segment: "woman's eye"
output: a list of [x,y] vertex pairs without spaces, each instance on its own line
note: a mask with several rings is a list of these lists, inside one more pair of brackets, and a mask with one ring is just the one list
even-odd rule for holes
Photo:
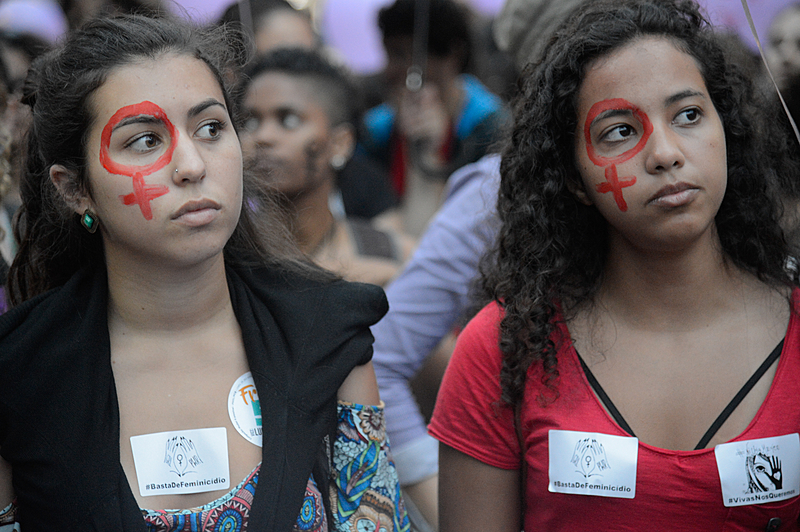
[[215,139],[219,137],[221,133],[225,126],[225,124],[215,120],[202,125],[198,131],[198,137],[208,139]]
[[613,127],[601,136],[601,140],[605,142],[610,142],[612,143],[625,141],[635,134],[635,130],[631,125],[624,124]]
[[699,109],[695,108],[690,108],[682,111],[677,115],[675,119],[675,123],[679,125],[687,125],[696,123],[701,117],[701,113]]
[[296,114],[292,113],[286,113],[281,119],[281,123],[284,128],[289,130],[294,129],[300,126],[302,122],[300,117]]
[[150,151],[158,147],[161,142],[157,135],[150,133],[147,133],[140,135],[129,142],[125,147],[141,153]]

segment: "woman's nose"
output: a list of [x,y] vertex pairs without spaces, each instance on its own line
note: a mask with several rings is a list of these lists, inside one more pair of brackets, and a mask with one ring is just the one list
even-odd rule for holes
[[176,147],[173,156],[174,171],[172,176],[173,182],[177,185],[183,185],[196,182],[202,180],[206,174],[206,168],[204,159],[197,147],[193,142],[185,140],[186,135]]
[[665,125],[660,127],[656,126],[647,142],[645,149],[647,154],[646,165],[646,170],[651,174],[669,171],[674,168],[679,168],[683,166],[685,162],[685,157],[681,145],[680,138],[670,127]]

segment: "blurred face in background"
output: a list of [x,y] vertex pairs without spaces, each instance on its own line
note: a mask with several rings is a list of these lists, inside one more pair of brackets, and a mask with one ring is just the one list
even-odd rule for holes
[[[413,37],[409,35],[397,35],[384,38],[384,47],[387,57],[387,64],[384,71],[384,76],[393,96],[397,96],[397,92],[404,89],[408,70],[413,65]],[[427,63],[423,81],[437,86],[441,93],[454,82],[460,73],[461,55],[455,52],[447,55],[437,55],[428,53],[426,59]]]
[[797,86],[800,81],[800,7],[792,6],[779,13],[773,21],[768,33],[768,45],[766,53],[769,64],[779,88],[783,91]]
[[256,76],[248,87],[244,102],[244,109],[247,117],[241,136],[246,167],[291,200],[309,193],[332,181],[334,175],[329,163],[334,153],[333,139],[334,133],[327,111],[317,93],[317,83],[306,78],[278,72],[267,72]]
[[256,25],[254,39],[257,53],[262,54],[280,47],[295,47],[313,49],[318,48],[318,40],[315,32],[308,17],[299,12],[291,11],[287,9],[276,9],[263,16]]

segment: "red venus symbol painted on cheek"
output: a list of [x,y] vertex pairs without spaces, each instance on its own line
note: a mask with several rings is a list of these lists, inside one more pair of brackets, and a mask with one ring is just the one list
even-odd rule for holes
[[[151,102],[145,101],[138,104],[129,105],[118,110],[109,120],[102,132],[99,158],[101,163],[106,170],[113,174],[130,176],[133,181],[133,193],[119,196],[124,205],[138,205],[145,219],[150,221],[153,216],[150,201],[169,192],[169,187],[162,185],[146,185],[143,177],[161,169],[170,162],[178,139],[178,133],[162,108]],[[124,119],[143,115],[152,117],[160,121],[166,128],[170,136],[168,148],[153,164],[143,166],[122,165],[112,160],[109,154],[110,140],[115,126]]]
[[601,193],[611,192],[620,210],[624,212],[627,211],[627,206],[622,193],[622,188],[631,186],[636,183],[636,176],[630,176],[621,180],[618,177],[616,165],[612,164],[605,168],[605,174],[606,182],[601,183],[596,185],[596,190]]
[[[621,189],[636,184],[636,176],[630,176],[620,179],[618,175],[616,165],[626,161],[638,154],[645,146],[653,130],[653,127],[647,115],[637,107],[624,99],[608,99],[595,103],[590,109],[585,122],[584,133],[588,158],[596,165],[605,168],[605,174],[606,182],[596,185],[596,190],[601,193],[611,192],[619,208],[623,212],[627,211],[627,206]],[[591,137],[590,127],[596,117],[609,110],[629,110],[641,124],[643,129],[641,137],[635,146],[619,155],[612,157],[603,157],[596,154]]]
[[123,204],[128,205],[138,204],[143,215],[146,220],[151,220],[153,216],[149,202],[156,198],[169,192],[168,186],[160,185],[147,185],[144,180],[141,174],[137,173],[133,175],[133,186],[134,192],[129,194],[120,196]]

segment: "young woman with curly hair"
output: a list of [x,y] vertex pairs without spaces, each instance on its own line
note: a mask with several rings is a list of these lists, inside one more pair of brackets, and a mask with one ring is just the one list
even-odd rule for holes
[[800,328],[798,280],[779,221],[781,213],[773,184],[793,168],[781,149],[786,141],[755,105],[750,83],[726,59],[724,52],[692,0],[619,0],[592,2],[573,14],[546,48],[542,60],[526,72],[515,108],[515,126],[502,160],[498,211],[503,227],[482,281],[492,300],[464,329],[442,386],[430,430],[440,441],[440,506],[442,530],[761,530],[796,530],[800,506],[800,401]]

